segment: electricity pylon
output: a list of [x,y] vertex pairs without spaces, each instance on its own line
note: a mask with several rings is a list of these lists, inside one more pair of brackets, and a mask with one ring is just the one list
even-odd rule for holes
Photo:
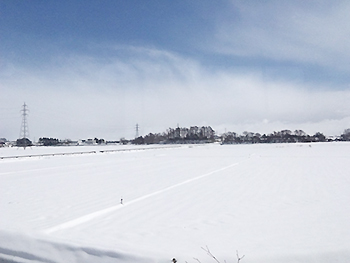
[[28,111],[26,103],[24,103],[22,107],[23,107],[21,111],[22,113],[22,120],[20,134],[20,139],[23,143],[20,145],[23,146],[25,148],[28,146],[30,146],[30,142],[28,138],[27,137],[29,136],[28,125],[27,121]]
[[138,138],[139,136],[139,126],[140,125],[136,124],[136,131],[135,138]]

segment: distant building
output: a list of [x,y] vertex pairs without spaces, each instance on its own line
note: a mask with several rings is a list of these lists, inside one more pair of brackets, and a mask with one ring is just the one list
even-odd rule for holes
[[89,145],[95,145],[96,143],[94,139],[86,139],[88,140],[83,139],[78,141],[78,145],[86,145],[84,146]]
[[4,138],[0,138],[0,147],[5,147],[6,145],[7,140]]

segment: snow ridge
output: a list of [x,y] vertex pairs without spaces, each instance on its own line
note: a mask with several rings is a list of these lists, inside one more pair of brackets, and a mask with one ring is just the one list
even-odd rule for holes
[[30,236],[14,233],[4,231],[0,231],[0,262],[17,263],[73,263],[92,263],[96,262],[103,263],[113,262],[117,263],[134,262],[150,262],[151,260],[145,257],[141,258],[141,257],[124,253],[117,251],[96,248],[85,246],[77,246],[70,244],[62,243],[58,243],[46,240],[37,239]]

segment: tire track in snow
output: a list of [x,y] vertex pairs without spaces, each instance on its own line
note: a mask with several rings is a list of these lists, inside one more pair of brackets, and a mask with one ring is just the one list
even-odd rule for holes
[[[168,149],[179,148],[182,146],[178,146],[174,145],[176,146],[153,147],[149,147],[124,149],[100,150],[80,152],[53,153],[41,154],[28,155],[18,156],[0,156],[0,159],[16,159],[34,157],[47,157],[66,156],[86,154],[98,154],[113,153],[117,153],[135,151],[155,150],[162,149]],[[30,172],[50,170],[61,169],[65,169],[69,167],[90,166],[95,166],[95,164],[93,163],[87,163],[85,164],[74,164],[68,165],[64,167],[60,166],[54,166],[43,168],[26,169],[24,170],[5,172],[0,172],[0,176],[4,175],[8,175],[22,173],[26,173]],[[112,161],[108,162],[106,163],[112,163]]]
[[146,195],[140,197],[128,202],[124,204],[120,204],[88,214],[64,223],[45,230],[44,233],[49,234],[62,230],[80,225],[84,223],[92,220],[98,217],[112,212],[121,209],[126,206],[128,206],[151,197],[161,194],[165,192],[181,186],[192,182],[211,175],[225,170],[237,165],[239,163],[235,163],[224,167],[202,175],[184,181],[165,188]]

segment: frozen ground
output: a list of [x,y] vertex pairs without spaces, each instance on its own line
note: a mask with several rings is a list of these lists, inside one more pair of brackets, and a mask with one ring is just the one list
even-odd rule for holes
[[106,152],[106,150],[127,149],[119,146],[85,148],[81,147],[45,147],[28,149],[6,148],[0,149],[0,156],[31,155],[63,152],[92,151],[96,153],[73,155],[41,156],[13,159],[0,159],[0,259],[17,262],[46,262],[50,263],[91,262],[169,262],[174,257],[180,262],[210,262],[215,262],[200,248],[208,246],[211,252],[222,262],[237,262],[236,251],[245,256],[240,262],[245,263],[269,262],[274,263],[315,262],[319,263],[350,262],[350,143],[321,143],[310,146],[306,144],[232,145],[183,146],[174,148],[144,149],[140,150],[130,147],[131,151]]

